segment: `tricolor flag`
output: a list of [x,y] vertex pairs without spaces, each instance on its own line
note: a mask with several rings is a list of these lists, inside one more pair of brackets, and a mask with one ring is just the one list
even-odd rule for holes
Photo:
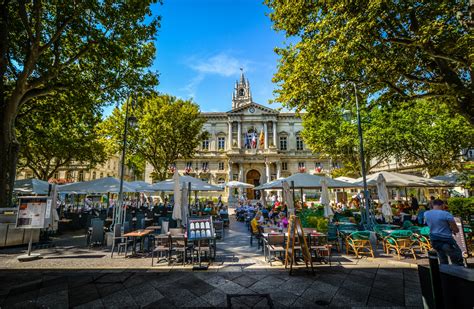
[[245,133],[245,143],[244,145],[245,149],[251,148],[250,147],[249,137],[248,133]]
[[256,132],[253,132],[252,135],[252,143],[251,141],[252,148],[256,148],[257,144],[257,141]]

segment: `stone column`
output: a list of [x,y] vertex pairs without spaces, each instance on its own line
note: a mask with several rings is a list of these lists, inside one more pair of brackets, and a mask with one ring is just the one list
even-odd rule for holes
[[242,182],[244,181],[243,177],[244,175],[243,163],[239,163],[239,181]]
[[230,181],[234,180],[231,178],[233,177],[232,170],[232,163],[229,159],[228,164],[228,169],[229,181]]
[[275,120],[273,123],[273,142],[274,146],[278,148],[277,145],[277,130],[276,125],[277,127],[277,123]]
[[281,162],[276,162],[277,172],[276,176],[277,178],[277,179],[281,177]]
[[232,121],[229,121],[228,124],[228,144],[227,149],[231,150],[232,148]]
[[243,148],[242,147],[241,143],[242,129],[242,124],[239,120],[238,125],[238,129],[237,144],[239,149]]
[[267,122],[264,122],[263,126],[264,128],[264,149],[268,149],[268,133]]
[[270,182],[270,163],[266,161],[265,162],[265,169],[266,179],[266,183]]

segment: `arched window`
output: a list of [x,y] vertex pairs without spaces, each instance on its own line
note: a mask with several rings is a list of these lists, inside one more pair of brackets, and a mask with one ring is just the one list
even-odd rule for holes
[[245,95],[245,91],[242,87],[240,90],[239,88],[239,96],[244,96]]

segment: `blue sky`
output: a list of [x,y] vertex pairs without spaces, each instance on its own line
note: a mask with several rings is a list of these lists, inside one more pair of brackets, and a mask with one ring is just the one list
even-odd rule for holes
[[[274,85],[271,81],[273,75],[276,71],[278,57],[274,52],[275,47],[282,46],[285,39],[283,33],[277,33],[271,28],[272,24],[269,18],[265,14],[270,10],[259,0],[164,0],[163,5],[153,6],[154,13],[162,16],[162,22],[156,42],[157,52],[153,67],[160,73],[158,91],[186,99],[193,98],[205,112],[230,110],[232,93],[235,82],[240,76],[239,68],[243,67],[245,75],[249,79],[254,102],[266,105],[273,96]],[[276,103],[271,105],[276,108]]]

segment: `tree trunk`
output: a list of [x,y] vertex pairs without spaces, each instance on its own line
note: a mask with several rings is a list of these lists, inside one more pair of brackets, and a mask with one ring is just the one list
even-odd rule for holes
[[14,121],[16,113],[12,114],[8,108],[2,108],[0,111],[1,126],[0,143],[0,207],[12,207],[12,199],[13,189],[16,173],[16,168],[19,151],[19,145],[16,139],[14,129]]

